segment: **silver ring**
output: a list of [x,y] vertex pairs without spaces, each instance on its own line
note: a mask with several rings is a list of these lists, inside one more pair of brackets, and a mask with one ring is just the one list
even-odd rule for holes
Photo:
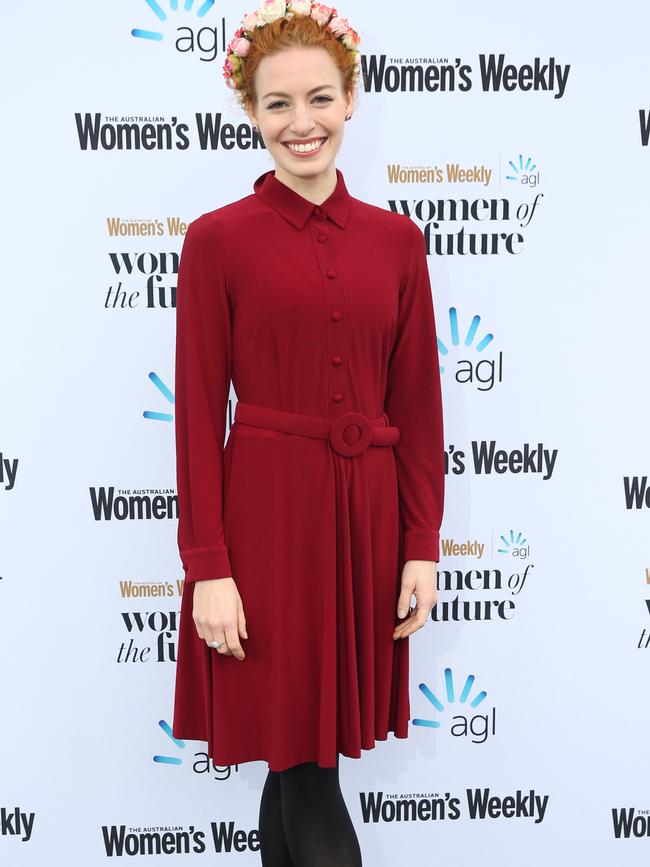
[[212,642],[211,641],[211,646],[217,649],[223,644],[226,642],[216,640]]

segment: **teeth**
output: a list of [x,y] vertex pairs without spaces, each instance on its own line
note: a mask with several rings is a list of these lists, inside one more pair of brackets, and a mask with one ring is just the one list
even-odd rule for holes
[[327,138],[323,138],[318,141],[306,145],[300,144],[295,144],[287,143],[287,147],[292,150],[299,152],[306,152],[315,150],[319,148],[326,139]]

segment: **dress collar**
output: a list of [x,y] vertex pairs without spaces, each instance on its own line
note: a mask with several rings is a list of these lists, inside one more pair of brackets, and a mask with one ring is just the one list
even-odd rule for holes
[[323,212],[339,226],[344,229],[347,219],[351,198],[346,186],[342,172],[336,167],[337,180],[336,187],[329,197],[319,206],[308,200],[276,178],[274,170],[269,170],[258,177],[254,183],[254,192],[261,200],[278,212],[298,228],[302,229],[315,208]]

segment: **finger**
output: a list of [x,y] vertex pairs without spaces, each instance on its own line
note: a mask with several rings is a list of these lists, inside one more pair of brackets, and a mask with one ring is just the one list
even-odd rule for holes
[[[211,648],[220,654],[225,656],[230,655],[230,653],[224,632],[220,631],[219,633],[215,632],[212,637],[208,644]],[[213,642],[216,641],[222,642],[218,647],[214,647]]]
[[193,610],[192,616],[193,622],[194,622],[198,637],[202,640],[209,640],[206,633],[201,622],[199,622]]
[[411,634],[425,625],[430,609],[428,605],[419,604],[408,619],[403,623],[398,625],[394,631],[394,636],[401,637]]
[[419,629],[424,624],[418,624],[414,619],[410,624],[402,629],[397,630],[393,637],[396,639],[403,639],[407,637]]
[[238,627],[239,633],[242,637],[247,639],[248,637],[246,626],[246,619],[244,613],[243,608],[240,603],[238,614]]
[[219,640],[223,642],[217,649],[217,652],[224,656],[229,656],[233,654],[228,644],[226,632],[225,630],[221,630],[220,633]]
[[226,639],[230,650],[234,656],[240,660],[243,660],[245,655],[240,643],[237,627],[233,625],[226,628]]
[[398,625],[400,625],[406,622],[411,618],[414,616],[415,607],[411,605],[407,609],[407,614],[406,619],[402,619],[400,618],[401,623]]
[[394,626],[394,635],[399,634],[412,624],[415,618],[415,613],[413,609],[409,609],[409,614],[407,618],[401,622]]
[[402,630],[418,622],[424,623],[426,619],[426,606],[421,605],[417,605],[410,608],[408,617],[396,626],[396,631]]
[[406,616],[408,612],[413,594],[413,587],[402,587],[402,588],[398,602],[397,609],[398,617],[402,618]]
[[403,630],[407,626],[412,623],[415,617],[414,609],[409,609],[409,613],[407,617],[403,620],[395,625],[395,631]]

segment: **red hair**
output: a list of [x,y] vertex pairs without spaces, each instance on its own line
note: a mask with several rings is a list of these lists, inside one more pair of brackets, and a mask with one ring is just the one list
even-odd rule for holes
[[317,21],[307,15],[295,15],[291,17],[282,17],[255,29],[248,54],[243,59],[240,85],[235,92],[244,110],[254,110],[257,102],[257,94],[255,88],[255,74],[262,59],[294,46],[307,47],[318,47],[326,50],[340,71],[343,93],[355,93],[358,75],[354,52],[345,47],[328,27],[319,25]]

